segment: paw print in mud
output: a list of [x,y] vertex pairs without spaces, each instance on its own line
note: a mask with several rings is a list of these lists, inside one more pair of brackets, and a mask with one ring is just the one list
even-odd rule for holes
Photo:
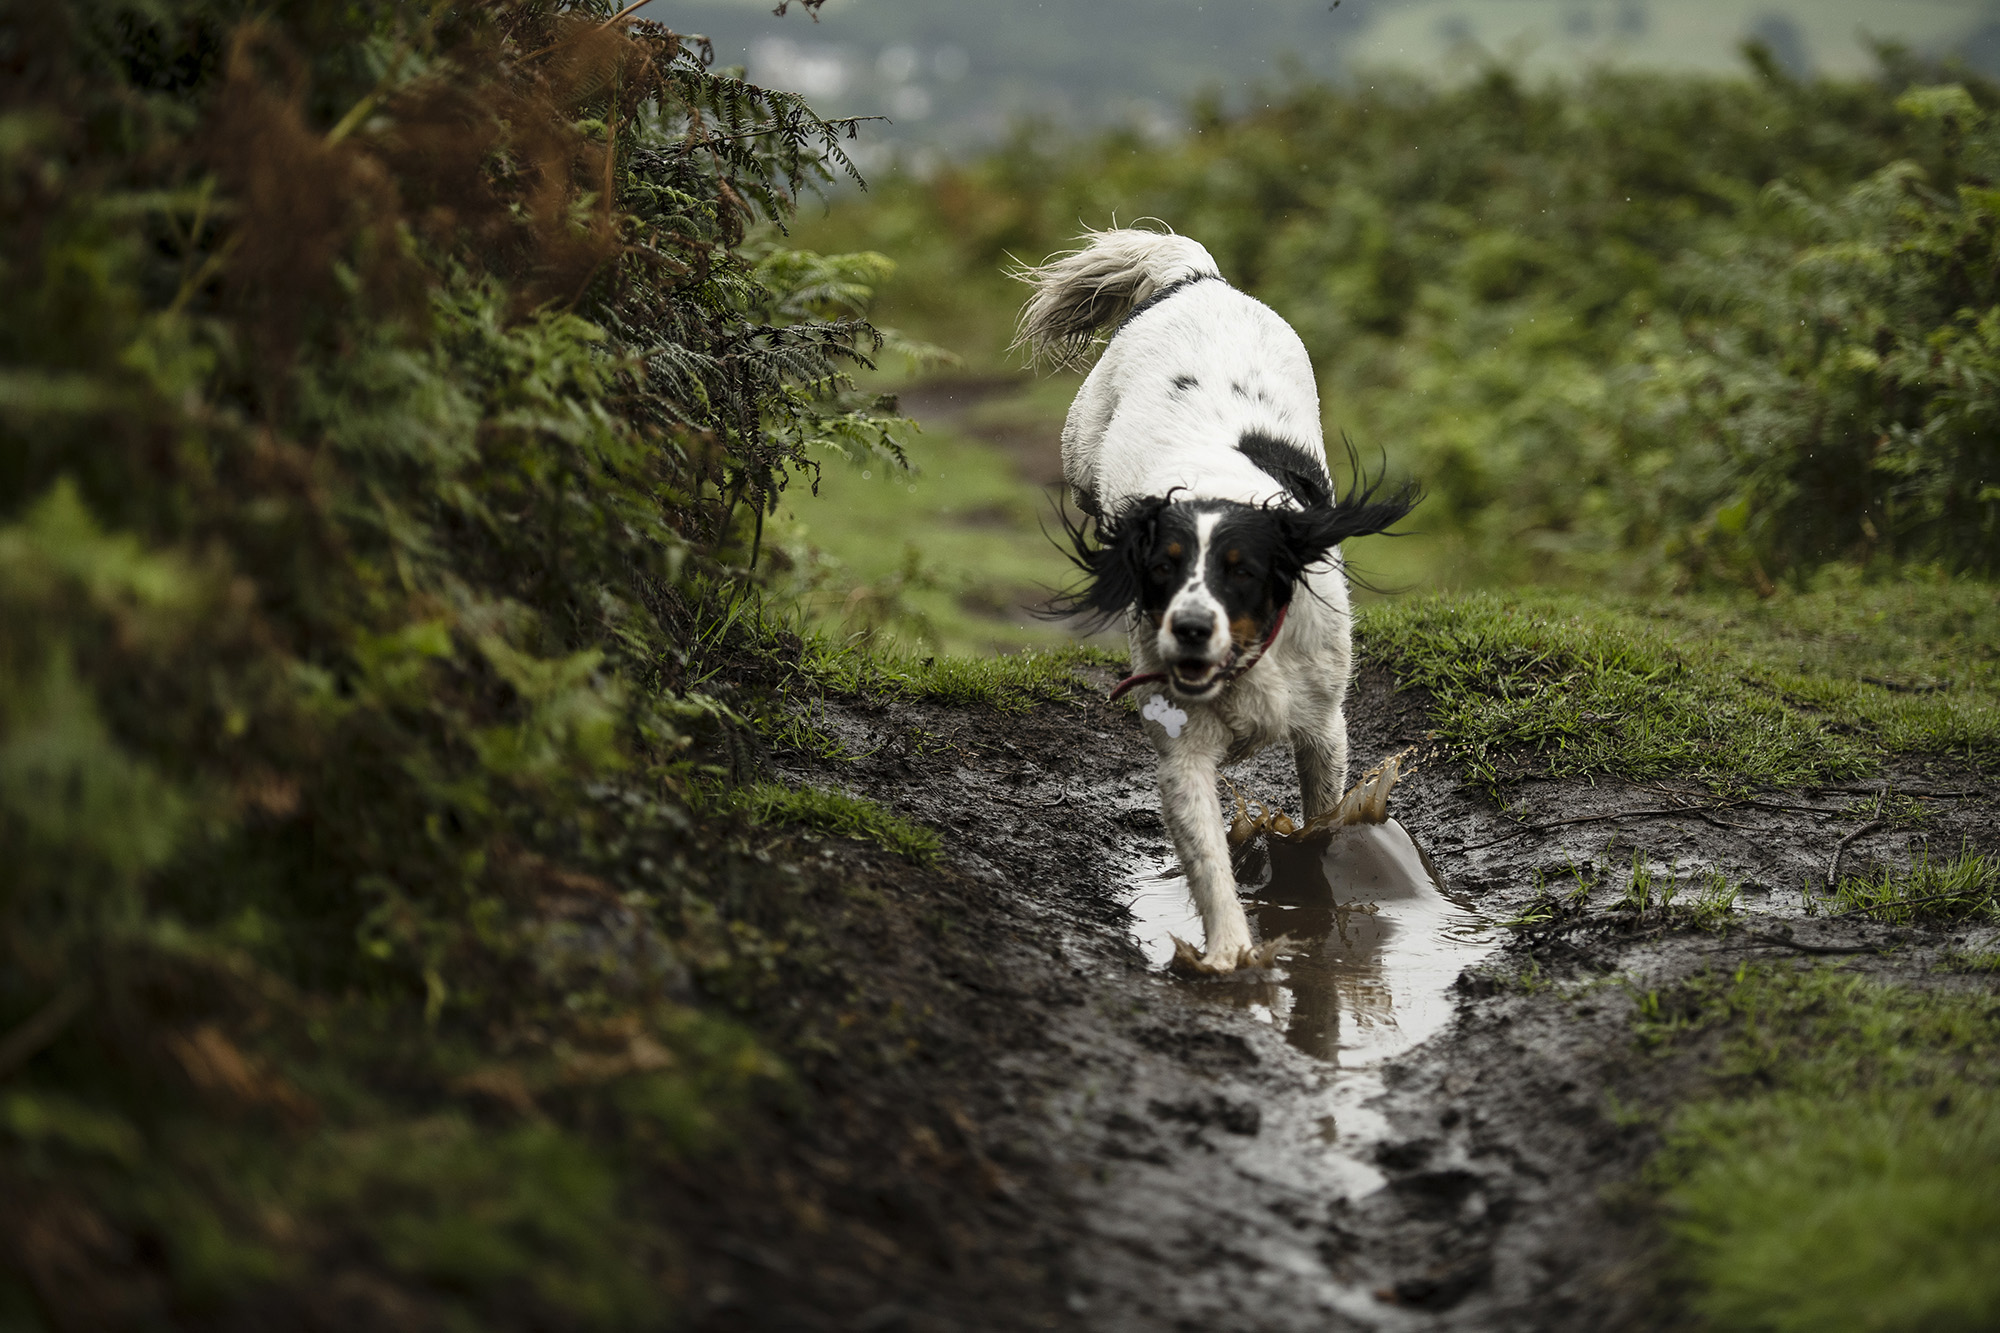
[[1186,711],[1170,703],[1165,696],[1155,694],[1142,709],[1142,717],[1160,725],[1170,738],[1178,738],[1188,719]]

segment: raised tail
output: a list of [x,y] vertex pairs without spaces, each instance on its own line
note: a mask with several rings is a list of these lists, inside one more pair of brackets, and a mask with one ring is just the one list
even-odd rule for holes
[[1076,364],[1088,352],[1095,334],[1162,289],[1177,282],[1204,277],[1220,277],[1220,269],[1204,247],[1187,237],[1135,229],[1115,229],[1087,233],[1081,249],[1055,256],[1042,265],[1023,267],[1011,274],[1035,288],[1021,314],[1013,347],[1027,349],[1031,359],[1062,367]]

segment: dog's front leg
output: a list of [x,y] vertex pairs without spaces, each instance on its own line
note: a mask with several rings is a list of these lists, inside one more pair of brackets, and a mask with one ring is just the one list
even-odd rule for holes
[[1191,744],[1160,756],[1158,773],[1163,812],[1195,902],[1202,915],[1205,937],[1204,969],[1227,972],[1252,963],[1252,945],[1247,917],[1237,894],[1225,828],[1216,795],[1217,767],[1221,756]]
[[1309,821],[1333,809],[1344,795],[1348,764],[1348,740],[1343,711],[1337,702],[1309,725],[1292,731],[1291,736],[1300,784],[1304,817]]

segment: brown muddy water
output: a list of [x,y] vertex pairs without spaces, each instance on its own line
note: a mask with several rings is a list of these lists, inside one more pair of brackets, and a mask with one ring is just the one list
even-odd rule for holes
[[[1330,1068],[1315,1094],[1323,1152],[1317,1165],[1328,1185],[1347,1197],[1364,1197],[1387,1182],[1371,1157],[1392,1131],[1373,1104],[1386,1092],[1379,1066],[1432,1037],[1450,1021],[1457,1003],[1451,989],[1463,971],[1487,957],[1499,943],[1495,931],[1469,900],[1449,894],[1430,858],[1402,824],[1392,818],[1296,836],[1261,831],[1239,845],[1234,858],[1238,887],[1261,940],[1285,940],[1274,966],[1226,976],[1176,979],[1196,1004],[1237,1011],[1281,1034],[1290,1047]],[[1133,938],[1156,973],[1171,971],[1177,940],[1200,941],[1203,926],[1177,862],[1143,858],[1125,878],[1124,902],[1133,917]]]
[[[1342,1069],[1362,1070],[1409,1050],[1444,1027],[1455,1007],[1449,990],[1460,974],[1492,953],[1499,938],[1469,899],[1449,893],[1427,854],[1399,821],[1392,819],[1301,837],[1259,834],[1237,850],[1237,885],[1262,940],[1288,939],[1274,968],[1186,983],[1197,1001],[1239,1009],[1276,1029],[1295,1049]],[[1153,969],[1166,970],[1173,960],[1175,938],[1198,942],[1202,925],[1178,866],[1147,857],[1126,877],[1124,903],[1133,916],[1133,936]]]

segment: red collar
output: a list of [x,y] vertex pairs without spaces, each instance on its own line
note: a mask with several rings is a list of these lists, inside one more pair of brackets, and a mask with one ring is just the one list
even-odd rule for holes
[[[1280,612],[1260,644],[1240,661],[1234,663],[1222,673],[1224,683],[1234,680],[1250,670],[1271,647],[1283,626],[1289,609],[1287,604]],[[1115,701],[1132,689],[1144,684],[1167,680],[1167,672],[1151,672],[1129,676],[1121,681],[1110,694],[1108,702]]]

